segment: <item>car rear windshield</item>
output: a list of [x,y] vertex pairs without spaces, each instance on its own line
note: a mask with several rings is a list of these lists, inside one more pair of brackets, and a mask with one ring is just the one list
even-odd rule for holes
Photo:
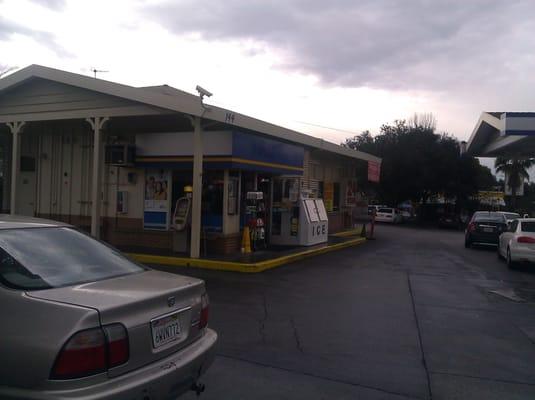
[[477,212],[474,216],[474,221],[484,221],[501,222],[505,222],[505,218],[502,213],[490,212]]
[[535,232],[535,222],[521,222],[521,231],[524,232]]
[[65,227],[55,228],[31,228],[4,230],[0,230],[0,282],[15,289],[30,290],[53,288],[106,279],[123,275],[141,272],[144,268],[133,263],[112,248],[74,229]]
[[380,208],[378,211],[378,212],[383,213],[391,213],[394,211],[390,208]]
[[508,213],[504,212],[503,215],[506,217],[504,218],[511,219],[516,219],[520,218],[520,215],[516,213]]

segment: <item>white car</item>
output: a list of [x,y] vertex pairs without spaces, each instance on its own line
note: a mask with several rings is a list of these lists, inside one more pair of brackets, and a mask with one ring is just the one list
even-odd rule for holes
[[500,211],[499,213],[504,215],[506,219],[507,223],[509,223],[516,219],[517,219],[521,218],[520,214],[513,212],[502,212]]
[[514,220],[510,223],[507,230],[500,235],[498,246],[498,257],[506,259],[509,268],[514,268],[517,262],[535,262],[535,218],[524,218]]
[[402,222],[402,217],[400,213],[394,208],[379,208],[377,211],[375,221],[379,222],[399,223]]

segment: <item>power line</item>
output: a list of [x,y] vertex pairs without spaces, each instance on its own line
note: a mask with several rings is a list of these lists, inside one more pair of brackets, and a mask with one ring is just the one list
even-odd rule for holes
[[354,135],[359,135],[359,133],[352,131],[345,130],[337,128],[330,127],[322,125],[312,123],[301,121],[299,121],[295,120],[294,122],[300,123],[306,125],[322,128],[336,131],[344,133],[348,133]]

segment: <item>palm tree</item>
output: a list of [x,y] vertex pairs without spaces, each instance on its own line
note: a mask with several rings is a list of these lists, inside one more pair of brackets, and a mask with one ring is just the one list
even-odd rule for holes
[[495,161],[495,171],[504,173],[506,177],[506,183],[511,187],[512,199],[511,203],[513,208],[515,208],[516,202],[516,195],[519,189],[525,180],[529,180],[529,175],[528,170],[535,165],[535,159],[531,158],[523,159],[509,159],[505,157],[497,157]]

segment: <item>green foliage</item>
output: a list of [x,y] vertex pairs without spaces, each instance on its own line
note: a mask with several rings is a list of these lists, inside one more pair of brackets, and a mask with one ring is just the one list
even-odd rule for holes
[[[365,189],[374,188],[381,200],[394,205],[408,199],[418,202],[426,202],[432,195],[443,194],[449,197],[456,197],[461,203],[479,190],[490,189],[496,184],[494,177],[489,169],[480,165],[476,158],[460,155],[460,144],[455,138],[446,134],[436,134],[434,119],[429,116],[420,119],[415,116],[409,124],[403,120],[396,121],[391,125],[383,125],[380,130],[380,134],[374,137],[368,131],[347,140],[343,145],[350,148],[370,153],[383,158],[380,185],[364,184]],[[365,165],[359,173],[359,182],[366,182]]]
[[497,157],[495,161],[495,171],[504,173],[508,178],[508,183],[511,188],[512,195],[511,202],[512,209],[516,207],[516,195],[519,189],[525,180],[529,180],[529,175],[528,171],[535,163],[535,159],[530,158],[526,159],[511,159],[503,157]]

